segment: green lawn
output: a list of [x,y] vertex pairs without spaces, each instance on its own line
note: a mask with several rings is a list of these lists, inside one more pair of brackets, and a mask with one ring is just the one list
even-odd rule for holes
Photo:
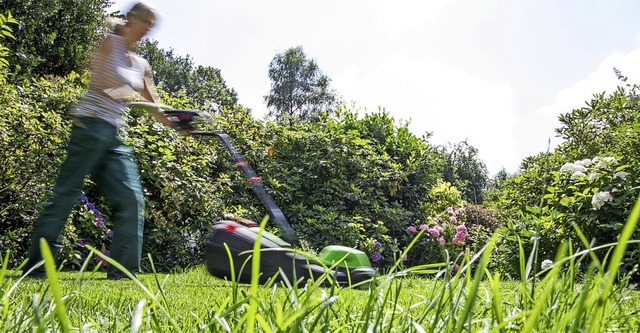
[[[566,272],[557,270],[556,279],[544,280],[538,283],[532,296],[530,283],[498,280],[496,276],[485,277],[477,286],[471,273],[447,278],[404,276],[406,272],[380,277],[378,282],[364,289],[322,288],[310,286],[305,289],[288,288],[282,285],[268,287],[237,284],[212,277],[202,268],[196,268],[184,273],[168,274],[138,274],[139,282],[127,280],[106,280],[104,272],[58,272],[59,291],[66,313],[56,312],[56,288],[48,280],[20,279],[17,271],[6,271],[1,283],[2,309],[0,332],[43,332],[66,331],[97,332],[248,332],[252,331],[279,332],[513,332],[529,331],[536,332],[571,331],[572,324],[577,332],[614,330],[637,331],[640,327],[637,311],[640,300],[640,294],[623,285],[616,285],[610,290],[605,304],[601,304],[595,279],[593,284],[579,284],[559,278],[566,278]],[[596,327],[592,316],[599,314],[601,326]]]
[[[378,274],[365,289],[319,288],[321,281],[310,281],[304,289],[280,284],[257,285],[258,276],[254,275],[251,284],[238,284],[213,278],[201,267],[179,274],[139,274],[136,280],[110,281],[101,272],[57,272],[47,242],[41,241],[47,280],[22,279],[17,272],[7,270],[8,254],[1,260],[0,281],[1,309],[0,332],[250,332],[539,332],[640,332],[640,297],[625,277],[618,274],[618,269],[640,215],[640,205],[637,205],[606,261],[594,260],[584,274],[578,268],[589,251],[573,253],[568,244],[560,248],[555,262],[536,275],[534,256],[528,256],[521,247],[519,255],[522,280],[504,281],[486,267],[495,246],[495,237],[477,254],[465,257],[456,273],[448,269],[449,265],[429,265],[400,269],[400,261],[386,274]],[[258,241],[254,246],[252,271],[257,273],[261,254]],[[92,251],[117,267],[122,266],[87,245]],[[94,261],[89,256],[84,263]]]

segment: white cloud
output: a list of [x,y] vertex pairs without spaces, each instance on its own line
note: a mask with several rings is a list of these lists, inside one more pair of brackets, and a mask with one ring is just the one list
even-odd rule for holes
[[420,30],[421,28],[434,22],[440,17],[444,7],[455,1],[452,0],[432,0],[428,1],[420,0],[404,0],[402,1],[374,1],[368,4],[372,5],[373,17],[377,27],[382,33],[389,35],[395,35],[404,33],[410,31]]
[[354,66],[347,66],[339,73],[333,77],[333,84],[343,95],[347,101],[354,101],[358,106],[366,108],[369,112],[376,111],[379,106],[385,107],[396,120],[411,120],[410,129],[418,136],[431,131],[433,136],[430,142],[437,144],[455,143],[465,140],[478,149],[480,157],[487,165],[491,174],[495,173],[503,167],[510,169],[516,168],[520,157],[516,154],[512,131],[515,122],[513,100],[513,89],[507,85],[488,81],[472,73],[448,66],[434,56],[429,56],[417,59],[406,55],[396,54],[388,57],[374,68],[365,73],[361,72]]

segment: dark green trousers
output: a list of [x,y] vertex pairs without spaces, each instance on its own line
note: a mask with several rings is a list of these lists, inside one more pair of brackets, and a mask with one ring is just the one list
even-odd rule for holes
[[[100,191],[112,206],[113,235],[109,256],[131,271],[138,271],[141,258],[144,221],[144,199],[142,194],[138,170],[133,150],[122,143],[117,134],[117,128],[99,118],[80,117],[74,122],[67,150],[67,156],[60,169],[52,198],[45,204],[40,216],[35,224],[25,272],[42,260],[39,239],[44,238],[55,253],[60,246],[58,240],[71,211],[78,202],[85,176],[90,175]],[[108,275],[119,275],[118,270],[110,266]],[[33,275],[43,274],[42,266]]]

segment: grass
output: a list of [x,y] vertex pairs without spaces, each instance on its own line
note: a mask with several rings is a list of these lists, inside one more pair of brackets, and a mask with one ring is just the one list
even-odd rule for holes
[[[57,272],[58,287],[46,280],[20,279],[17,272],[5,270],[1,284],[2,296],[2,315],[0,319],[0,332],[54,332],[58,331],[105,332],[248,332],[252,326],[255,331],[273,332],[570,332],[637,331],[640,326],[637,309],[640,304],[640,294],[623,284],[613,286],[602,299],[604,280],[594,275],[591,280],[577,285],[559,265],[537,283],[533,295],[531,291],[532,284],[519,281],[501,281],[499,276],[474,274],[437,278],[425,278],[408,275],[406,271],[381,277],[367,289],[317,288],[298,289],[281,286],[261,286],[252,291],[252,285],[242,285],[213,278],[202,267],[178,274],[138,274],[138,281],[106,280],[104,272]],[[63,320],[59,312],[61,301],[66,309]],[[598,315],[600,319],[596,324],[593,315]],[[253,320],[249,319],[254,306]]]
[[178,274],[139,274],[136,280],[106,281],[104,273],[84,269],[79,272],[56,272],[51,255],[45,250],[45,266],[48,276],[45,280],[22,279],[18,273],[7,269],[8,255],[3,258],[0,273],[0,332],[324,332],[640,332],[640,295],[617,270],[640,214],[640,205],[636,205],[620,236],[618,244],[611,245],[609,256],[601,261],[596,261],[579,280],[576,268],[590,251],[574,253],[570,243],[560,249],[553,266],[535,275],[531,274],[533,258],[521,250],[521,270],[524,276],[521,280],[506,281],[486,268],[496,240],[489,241],[485,250],[463,260],[455,273],[440,265],[428,265],[406,269],[397,268],[375,278],[365,289],[323,288],[312,282],[304,288],[279,284],[257,285],[257,278],[245,285],[213,278],[202,267]]
[[[538,285],[536,301],[529,297],[529,287],[513,281],[500,281],[496,275],[479,283],[474,298],[468,297],[473,286],[472,279],[461,277],[456,281],[452,280],[410,277],[394,277],[369,290],[337,289],[296,290],[282,287],[259,287],[255,307],[262,319],[255,321],[254,329],[259,331],[286,332],[463,332],[515,332],[526,331],[547,332],[570,331],[571,325],[576,325],[576,332],[587,331],[590,309],[586,309],[589,299],[597,300],[595,286],[575,285],[570,289],[567,282],[552,280]],[[139,274],[139,281],[154,295],[155,301],[135,281],[106,281],[104,273],[79,274],[67,272],[58,274],[62,299],[65,303],[69,331],[98,332],[233,332],[247,332],[250,285],[239,285],[213,278],[201,267],[181,274]],[[15,288],[3,302],[0,332],[40,332],[63,331],[62,321],[58,320],[52,286],[45,280],[17,280],[18,273],[9,271],[2,282],[3,294],[7,294],[6,286]],[[640,294],[627,288],[618,287],[610,291],[605,313],[603,331],[617,329],[636,332],[640,328],[637,310],[640,303]]]

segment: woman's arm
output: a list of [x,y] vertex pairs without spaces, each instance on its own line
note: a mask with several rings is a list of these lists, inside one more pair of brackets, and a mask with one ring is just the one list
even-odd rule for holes
[[[140,93],[142,97],[148,101],[155,103],[158,103],[159,101],[157,94],[153,86],[150,68],[148,66],[145,70],[144,81],[144,88]],[[148,111],[153,115],[156,120],[165,125],[172,128],[176,128],[176,124],[169,120],[162,112],[160,108],[149,108]]]

